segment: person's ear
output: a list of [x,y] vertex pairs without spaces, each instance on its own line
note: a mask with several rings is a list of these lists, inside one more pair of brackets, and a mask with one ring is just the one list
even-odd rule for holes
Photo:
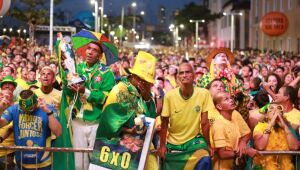
[[222,110],[222,108],[221,104],[216,104],[215,106],[218,110]]

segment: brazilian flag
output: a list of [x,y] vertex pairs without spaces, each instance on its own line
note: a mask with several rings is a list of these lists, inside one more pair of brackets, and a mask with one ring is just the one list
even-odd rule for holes
[[[65,90],[63,90],[60,108],[60,112],[59,117],[62,128],[62,135],[59,137],[57,137],[53,144],[53,147],[55,147],[72,148],[72,144],[71,139],[72,139],[71,134],[71,129],[67,128],[67,124],[68,120],[67,118],[69,113],[69,109],[68,108],[69,104]],[[65,169],[73,170],[75,169],[74,154],[73,152],[65,153],[67,152],[54,152],[53,155],[53,163],[54,161],[53,168],[55,170],[67,170]],[[59,70],[63,85],[65,86],[67,82],[66,77],[66,73],[65,75],[64,69],[61,68],[61,52],[59,48],[60,41],[59,39],[56,43],[56,53],[58,58],[59,64]]]
[[162,160],[161,169],[164,170],[174,170],[172,169],[185,170],[195,169],[204,170],[210,170],[211,168],[211,160],[208,152],[208,148],[206,143],[202,135],[198,135],[193,139],[183,144],[179,145],[177,145],[167,144],[167,147],[170,152],[166,153],[165,159]]
[[101,116],[98,129],[97,132],[96,139],[105,138],[110,139],[116,137],[121,133],[122,127],[126,126],[127,127],[132,128],[134,125],[134,121],[135,115],[143,114],[147,117],[154,118],[156,117],[156,108],[153,100],[150,100],[148,105],[145,103],[135,87],[129,83],[127,77],[123,77],[120,83],[115,86],[110,93],[104,106],[102,115]]

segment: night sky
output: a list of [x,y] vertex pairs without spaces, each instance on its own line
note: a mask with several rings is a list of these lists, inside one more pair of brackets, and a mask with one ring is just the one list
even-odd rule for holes
[[[198,3],[199,5],[202,0],[137,0],[135,1],[137,4],[136,13],[140,13],[141,10],[145,11],[145,21],[148,23],[152,23],[154,24],[158,22],[157,19],[159,11],[159,6],[164,6],[166,9],[166,15],[167,19],[169,19],[171,15],[172,11],[183,8],[185,4],[192,2]],[[94,11],[94,7],[90,2],[90,0],[63,0],[63,2],[56,7],[72,12],[73,17],[80,11]],[[123,5],[125,8],[125,13],[126,15],[128,5],[130,5],[133,1],[134,0],[104,0],[105,8],[105,14],[110,15],[116,16],[120,16],[121,14],[121,9]]]

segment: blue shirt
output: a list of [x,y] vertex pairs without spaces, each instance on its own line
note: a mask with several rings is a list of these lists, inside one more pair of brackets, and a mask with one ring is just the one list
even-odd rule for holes
[[[48,125],[48,117],[46,113],[40,108],[35,109],[35,111],[31,113],[24,113],[19,109],[19,105],[13,105],[3,112],[2,118],[9,122],[13,121],[14,139],[16,146],[22,146],[45,147],[50,147],[51,141],[51,131]],[[36,160],[36,156],[37,158],[38,167],[45,167],[51,165],[51,156],[49,152],[43,152],[23,151],[22,156],[23,166],[26,168],[35,168]],[[16,152],[16,161],[19,166],[21,159],[21,151]],[[53,111],[56,116],[56,112],[55,107],[48,105],[49,109]]]

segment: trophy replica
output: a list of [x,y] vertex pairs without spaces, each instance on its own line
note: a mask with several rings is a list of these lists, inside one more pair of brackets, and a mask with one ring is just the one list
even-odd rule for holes
[[140,115],[134,119],[135,124],[136,128],[136,131],[138,135],[142,135],[143,132],[146,125],[145,115],[141,114],[143,115]]
[[78,76],[78,75],[76,72],[76,64],[75,55],[70,45],[66,41],[63,37],[61,33],[58,33],[57,36],[58,37],[57,40],[60,41],[58,47],[62,54],[60,60],[61,60],[61,64],[64,65],[64,70],[66,75],[67,83],[68,85],[73,84],[81,83],[85,81],[84,78]]

